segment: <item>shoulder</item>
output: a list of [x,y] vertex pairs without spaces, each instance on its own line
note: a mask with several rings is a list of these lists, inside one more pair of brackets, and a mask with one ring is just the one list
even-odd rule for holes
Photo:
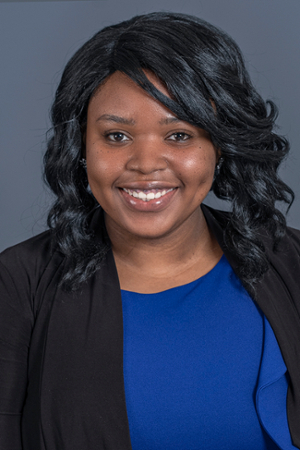
[[300,230],[290,227],[288,227],[287,230],[286,236],[290,241],[294,247],[298,250],[298,253],[300,253]]
[[46,272],[49,279],[54,274],[55,268],[59,266],[63,258],[53,245],[52,233],[48,230],[14,246],[8,248],[0,253],[0,288],[3,295],[3,290],[18,296],[23,296],[27,298],[33,298],[35,292],[41,280]]
[[[269,260],[277,265],[280,260],[281,267],[285,264],[290,267],[291,266],[300,268],[300,230],[287,226],[286,231],[279,244],[278,248],[274,251],[274,242],[268,231],[262,227],[259,231],[258,229],[260,239],[264,246]],[[202,206],[202,210],[209,226],[213,231],[222,247],[225,248],[223,239],[224,231],[228,223],[230,223],[231,217],[231,213],[227,211],[216,210],[203,204]]]
[[[224,229],[225,226],[230,222],[231,218],[231,213],[228,211],[217,210],[206,205],[201,205],[204,215],[210,223],[214,223],[214,222]],[[292,245],[297,249],[300,250],[300,230],[291,227],[287,227],[286,232],[282,240],[287,243],[288,241]],[[260,236],[266,247],[273,246],[273,243],[265,230],[261,228],[260,232]]]
[[300,231],[291,227],[287,227],[286,232],[279,244],[278,248],[274,251],[269,253],[269,258],[272,265],[275,269],[281,276],[283,280],[286,280],[289,284],[293,283],[299,287],[298,281],[300,273]]
[[53,251],[52,245],[51,232],[48,230],[20,243],[6,249],[0,253],[0,264],[1,264],[10,269],[24,267],[27,271],[47,264],[47,260],[50,258]]

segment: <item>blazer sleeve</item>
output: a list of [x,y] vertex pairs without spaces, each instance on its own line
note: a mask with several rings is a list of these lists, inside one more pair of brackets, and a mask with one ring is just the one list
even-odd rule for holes
[[30,301],[30,278],[24,263],[20,263],[20,258],[11,254],[15,252],[6,252],[0,255],[0,450],[22,450],[21,426],[22,410],[26,395],[27,383],[27,369],[30,340],[34,319]]

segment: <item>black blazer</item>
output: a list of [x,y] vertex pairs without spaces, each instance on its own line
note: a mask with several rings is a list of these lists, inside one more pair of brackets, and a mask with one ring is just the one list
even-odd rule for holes
[[[131,450],[123,377],[123,325],[120,286],[111,249],[98,271],[78,292],[72,294],[62,291],[58,286],[64,270],[65,260],[59,252],[51,248],[51,235],[48,231],[3,252],[0,256],[0,449],[8,450]],[[280,252],[274,254],[271,248],[271,242],[267,235],[263,236],[271,265],[270,269],[261,282],[257,284],[257,294],[255,300],[269,321],[277,338],[290,378],[287,407],[289,425],[294,445],[300,447],[300,231],[289,229],[280,246]],[[215,235],[232,267],[236,269],[237,262],[223,243],[223,230],[228,219],[228,214],[202,206],[208,224]],[[98,239],[103,239],[104,227],[100,208],[94,215],[91,226],[98,230]]]

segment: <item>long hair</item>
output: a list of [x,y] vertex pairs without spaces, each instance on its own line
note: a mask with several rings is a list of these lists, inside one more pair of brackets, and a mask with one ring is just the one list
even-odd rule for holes
[[[260,235],[261,227],[265,228],[271,237],[275,248],[284,234],[286,227],[285,216],[276,208],[278,200],[291,206],[294,195],[292,191],[278,176],[278,167],[290,148],[287,140],[274,132],[277,109],[272,101],[265,102],[253,87],[237,44],[225,32],[198,18],[183,14],[159,12],[134,17],[130,20],[102,29],[79,49],[66,66],[56,93],[51,113],[53,127],[44,159],[46,181],[56,196],[55,202],[49,213],[48,222],[59,250],[67,257],[67,270],[62,281],[67,289],[75,289],[95,272],[108,248],[108,244],[98,244],[88,226],[91,214],[99,205],[89,189],[86,172],[80,163],[83,149],[82,136],[86,126],[87,110],[90,99],[102,83],[117,70],[127,75],[152,96],[172,111],[178,118],[208,131],[216,148],[220,149],[224,161],[213,183],[212,189],[217,197],[231,202],[232,213],[224,234],[225,243],[239,261],[239,276],[245,285],[251,287],[268,270],[268,261]],[[166,96],[153,85],[144,74],[143,69],[151,70],[165,85],[171,97]]]

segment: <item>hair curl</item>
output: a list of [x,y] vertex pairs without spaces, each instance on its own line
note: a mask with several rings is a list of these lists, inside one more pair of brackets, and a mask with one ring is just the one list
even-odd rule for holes
[[[82,134],[86,126],[87,110],[90,99],[105,79],[118,70],[124,73],[183,120],[208,131],[215,146],[220,149],[224,161],[212,187],[216,196],[231,202],[232,208],[231,220],[224,231],[225,242],[240,262],[239,276],[245,285],[251,287],[268,270],[268,262],[260,236],[260,230],[263,226],[273,239],[275,249],[286,230],[285,216],[275,207],[278,200],[291,206],[294,196],[293,191],[278,177],[278,167],[290,149],[286,139],[273,131],[278,110],[272,101],[265,102],[253,87],[238,46],[227,34],[201,19],[183,14],[161,12],[137,16],[127,21],[105,28],[96,34],[76,52],[66,66],[56,93],[51,112],[53,126],[44,160],[46,181],[56,196],[56,200],[49,213],[48,222],[60,251],[66,256],[69,265],[63,280],[65,288],[75,289],[96,270],[110,244],[97,244],[88,226],[91,213],[99,206],[88,187],[86,172],[80,163],[82,155]],[[143,69],[148,69],[164,82],[170,98],[155,88],[144,74]]]

